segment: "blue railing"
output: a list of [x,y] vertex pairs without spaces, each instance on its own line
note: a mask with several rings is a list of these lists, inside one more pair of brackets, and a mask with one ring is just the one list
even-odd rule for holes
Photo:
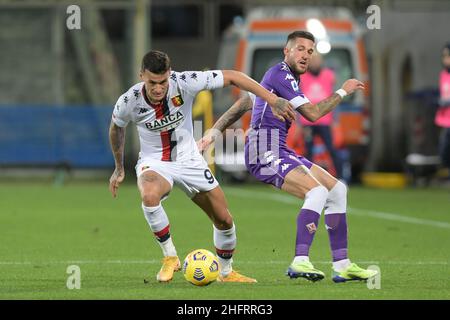
[[62,107],[56,106],[28,105],[0,106],[0,166],[57,166],[62,165],[81,168],[98,168],[114,166],[113,158],[109,146],[108,131],[112,110],[111,106],[68,106]]

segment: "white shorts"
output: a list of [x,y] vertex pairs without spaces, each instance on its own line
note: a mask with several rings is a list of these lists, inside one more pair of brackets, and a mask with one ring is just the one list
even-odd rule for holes
[[194,197],[197,193],[209,191],[213,189],[219,185],[216,179],[209,169],[207,163],[200,154],[198,157],[191,160],[185,160],[181,162],[175,161],[162,161],[155,159],[139,159],[135,167],[137,178],[144,172],[149,171],[155,171],[169,182],[172,188],[174,183],[182,189],[190,198]]

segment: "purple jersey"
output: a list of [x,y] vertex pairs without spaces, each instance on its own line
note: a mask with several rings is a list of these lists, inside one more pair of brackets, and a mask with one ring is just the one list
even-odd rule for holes
[[[259,180],[265,183],[271,184],[279,188],[283,185],[285,176],[292,170],[299,166],[303,165],[309,169],[313,165],[310,161],[298,155],[286,146],[286,137],[291,124],[289,121],[284,122],[275,118],[271,110],[266,101],[258,97],[256,97],[252,113],[251,128],[246,139],[245,152],[245,158],[246,166],[250,173]],[[309,101],[301,91],[299,87],[299,81],[285,62],[281,62],[269,69],[264,76],[261,85],[278,96],[288,100],[295,109]]]
[[[294,75],[288,65],[284,62],[280,62],[268,70],[265,74],[261,83],[262,86],[278,96],[288,100],[295,109],[309,101],[302,92],[299,87],[300,80]],[[279,130],[279,137],[280,147],[284,147],[286,142],[286,136],[291,124],[289,121],[283,122],[276,119],[266,101],[259,97],[256,97],[255,104],[252,112],[251,127],[255,129],[265,128],[268,129],[270,128]]]

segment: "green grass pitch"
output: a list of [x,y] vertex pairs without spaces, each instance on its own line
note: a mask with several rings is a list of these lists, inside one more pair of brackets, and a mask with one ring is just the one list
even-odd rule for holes
[[[148,227],[141,210],[138,192],[134,184],[121,185],[118,199],[112,199],[106,182],[102,184],[74,183],[59,187],[42,184],[1,183],[0,191],[0,299],[261,299],[450,299],[450,195],[448,189],[425,189],[381,190],[353,187],[349,188],[349,257],[361,266],[377,265],[381,271],[381,288],[369,290],[365,282],[334,284],[331,280],[330,252],[327,234],[322,219],[311,250],[311,261],[326,274],[326,278],[314,284],[303,279],[291,280],[285,276],[285,270],[293,258],[295,239],[296,217],[302,202],[269,186],[249,184],[223,187],[237,227],[238,243],[234,259],[234,268],[259,280],[257,284],[232,284],[214,283],[206,287],[196,287],[185,281],[181,272],[176,273],[172,282],[165,284],[158,283],[154,278],[160,267],[161,252]],[[173,238],[181,260],[191,250],[199,248],[213,249],[211,221],[176,187],[164,205],[170,219]],[[79,265],[81,272],[81,289],[69,290],[66,286],[68,265]],[[145,285],[144,278],[151,281]]]

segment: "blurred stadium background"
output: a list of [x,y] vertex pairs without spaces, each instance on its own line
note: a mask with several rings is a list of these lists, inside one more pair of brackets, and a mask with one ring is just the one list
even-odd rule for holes
[[[0,2],[0,61],[1,67],[0,88],[0,176],[7,179],[26,176],[65,178],[68,171],[71,177],[107,176],[113,164],[108,145],[107,130],[112,107],[118,96],[136,82],[141,57],[151,47],[167,52],[172,59],[174,69],[179,71],[209,68],[238,68],[232,56],[237,54],[238,48],[224,45],[232,30],[244,25],[247,15],[256,8],[271,5],[271,1],[229,1],[175,0],[99,1],[66,2],[58,1],[4,1]],[[406,161],[409,154],[437,156],[438,128],[433,124],[438,98],[438,77],[441,66],[441,48],[448,38],[450,6],[449,1],[391,1],[323,0],[318,7],[314,1],[277,1],[278,10],[288,6],[312,7],[319,11],[341,7],[349,9],[356,26],[347,36],[351,39],[360,35],[368,70],[364,77],[369,89],[366,101],[359,106],[366,116],[363,124],[364,137],[356,137],[363,152],[351,150],[352,182],[361,182],[362,172],[412,173]],[[126,162],[129,169],[134,166],[139,146],[132,129],[128,132]],[[369,30],[365,24],[370,15],[366,10],[373,3],[381,8],[381,29]],[[69,30],[65,23],[72,15],[66,11],[71,4],[77,4],[81,10],[81,29]],[[224,93],[215,94],[212,108],[215,119],[226,110],[232,100],[222,99]],[[432,157],[430,166],[412,172],[431,179],[438,169]],[[358,75],[354,59],[350,57],[348,76]],[[249,66],[245,70],[257,80],[262,75]],[[258,53],[248,51],[250,56]]]
[[[252,14],[275,19],[291,8],[309,13],[327,26],[346,29],[346,35],[330,32],[330,50],[327,62],[345,77],[361,76],[368,86],[368,93],[348,100],[337,114],[359,114],[355,133],[347,132],[342,147],[349,166],[350,206],[365,210],[353,209],[354,242],[362,241],[364,246],[355,253],[365,260],[379,259],[381,267],[403,276],[389,278],[385,283],[393,289],[377,296],[354,286],[347,295],[329,288],[329,283],[316,293],[311,288],[300,294],[293,285],[282,296],[284,264],[263,266],[255,272],[264,281],[268,271],[276,280],[259,295],[248,289],[241,297],[235,287],[232,297],[255,298],[307,298],[309,293],[318,298],[448,298],[450,290],[441,275],[448,276],[449,215],[448,172],[442,169],[437,158],[439,129],[433,123],[438,104],[442,46],[449,41],[450,19],[450,2],[443,0],[418,1],[414,0],[370,1],[360,0],[278,1],[250,0],[180,0],[16,1],[0,0],[0,242],[9,244],[1,249],[0,266],[4,284],[0,286],[0,298],[125,298],[192,298],[192,287],[186,291],[180,277],[176,282],[178,295],[160,288],[153,288],[161,295],[151,296],[145,288],[137,295],[131,283],[149,271],[144,261],[150,247],[152,259],[159,259],[160,252],[147,233],[145,223],[141,216],[135,182],[134,168],[139,147],[134,128],[128,127],[125,160],[128,173],[120,198],[113,204],[107,192],[108,181],[114,165],[109,145],[108,130],[112,110],[117,98],[137,81],[141,57],[150,49],[166,51],[176,71],[224,68],[240,69],[260,81],[261,66],[274,60],[274,50],[281,55],[281,46],[258,45],[258,36],[245,31]],[[261,222],[261,231],[272,229],[269,210],[278,211],[283,204],[295,210],[291,200],[267,196],[267,189],[260,185],[236,189],[227,183],[252,183],[239,162],[234,165],[216,165],[217,178],[223,181],[234,215],[242,223],[239,230],[249,230],[256,215],[265,214],[268,219]],[[188,217],[183,210],[197,212],[177,190],[168,204],[168,214],[174,222],[175,240],[186,238],[182,253],[211,242],[209,231],[201,233],[210,226],[204,216],[195,213]],[[65,266],[46,265],[43,261],[84,260],[96,278],[95,289],[83,295],[69,295],[65,287]],[[217,90],[212,101],[195,113],[205,129],[222,114],[239,93],[231,90]],[[271,254],[254,246],[267,240],[264,234],[251,236],[243,232],[240,252],[255,263]],[[117,259],[142,261],[138,269],[112,263],[107,267],[95,269],[89,259]],[[377,5],[381,10],[380,29],[367,29],[367,7]],[[69,30],[66,23],[73,13],[66,11],[71,4],[81,8],[81,29]],[[285,30],[261,23],[271,42],[286,38]],[[338,12],[338,7],[350,14],[351,25],[327,20]],[[286,244],[272,253],[282,261],[290,260],[291,248]],[[319,239],[319,259],[328,259],[327,242]],[[201,294],[203,298],[228,298],[230,293],[218,289],[214,295]],[[106,282],[114,278],[117,291],[108,292]],[[125,239],[134,232],[130,245],[115,238],[119,233]],[[278,241],[284,244],[286,231],[280,226]],[[327,166],[327,156],[321,158],[319,145],[316,158]],[[417,276],[413,292],[405,285]],[[378,219],[368,230],[366,217]],[[402,270],[411,261],[416,262],[409,273]],[[159,261],[151,264],[153,275],[159,268]],[[245,118],[234,127],[246,128]],[[429,283],[428,290],[422,287],[423,278]],[[139,214],[123,216],[128,209]],[[286,225],[293,228],[294,214]],[[189,226],[189,230],[176,229],[178,225]],[[127,289],[129,295],[121,296],[120,290]],[[244,190],[251,196],[243,201]],[[235,153],[243,150],[237,142]],[[258,203],[258,212],[252,211]]]

